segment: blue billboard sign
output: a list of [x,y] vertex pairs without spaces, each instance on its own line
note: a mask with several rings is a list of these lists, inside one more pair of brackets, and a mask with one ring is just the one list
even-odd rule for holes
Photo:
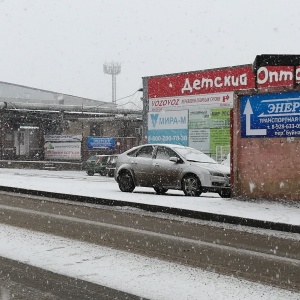
[[182,110],[178,111],[172,110],[174,111],[170,111],[150,112],[148,115],[148,143],[152,144],[154,143],[158,143],[177,144],[187,146],[188,142],[188,110]]
[[300,92],[285,92],[287,93],[267,94],[245,96],[241,97],[240,107],[241,121],[241,137],[246,138],[251,138],[255,137],[259,138],[268,137],[300,137]]
[[167,129],[163,130],[148,130],[148,143],[151,144],[157,143],[176,144],[187,146],[188,144],[188,130],[186,129]]
[[88,137],[87,143],[88,145],[88,149],[107,149],[111,150],[115,149],[115,138],[106,138],[92,137]]

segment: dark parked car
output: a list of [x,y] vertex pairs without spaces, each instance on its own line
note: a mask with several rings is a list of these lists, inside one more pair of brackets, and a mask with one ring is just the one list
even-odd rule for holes
[[96,173],[98,173],[103,176],[109,176],[113,178],[116,165],[117,155],[93,155],[87,160],[85,165],[85,169],[88,175],[92,176]]
[[170,189],[182,190],[188,196],[199,196],[204,192],[214,192],[219,193],[221,197],[230,197],[231,193],[230,184],[230,167],[218,163],[207,155],[196,149],[179,145],[161,144],[148,144],[133,148],[119,155],[116,168],[115,179],[118,182],[120,190],[124,192],[132,192],[136,186],[151,187],[159,194],[164,194]]

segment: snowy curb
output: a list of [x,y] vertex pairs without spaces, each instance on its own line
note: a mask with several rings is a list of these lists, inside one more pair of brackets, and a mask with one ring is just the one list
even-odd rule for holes
[[176,208],[132,202],[85,196],[67,194],[25,189],[23,188],[0,186],[0,190],[8,192],[46,197],[81,202],[99,204],[107,206],[123,206],[132,207],[151,212],[157,212],[195,219],[240,225],[251,227],[260,228],[293,233],[300,233],[300,226],[298,225],[259,220],[234,216],[220,214],[205,212],[194,211],[185,209]]

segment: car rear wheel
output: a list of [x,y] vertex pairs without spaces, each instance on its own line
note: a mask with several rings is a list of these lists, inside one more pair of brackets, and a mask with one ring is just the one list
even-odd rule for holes
[[118,179],[118,183],[119,187],[122,192],[133,192],[134,188],[135,190],[135,185],[131,173],[127,171],[126,171],[119,174]]
[[87,173],[89,176],[93,176],[94,175],[94,171],[92,170],[88,170]]
[[187,175],[183,178],[182,183],[182,189],[185,195],[188,196],[200,196],[202,192],[201,184],[199,179],[194,175],[190,174],[192,175]]
[[160,187],[154,187],[155,192],[160,195],[166,194],[165,193],[169,190],[168,189]]

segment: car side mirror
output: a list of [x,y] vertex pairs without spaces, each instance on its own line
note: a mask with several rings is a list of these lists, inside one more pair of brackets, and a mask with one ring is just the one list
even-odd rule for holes
[[173,162],[177,163],[181,160],[177,157],[170,157],[170,159],[169,160]]

